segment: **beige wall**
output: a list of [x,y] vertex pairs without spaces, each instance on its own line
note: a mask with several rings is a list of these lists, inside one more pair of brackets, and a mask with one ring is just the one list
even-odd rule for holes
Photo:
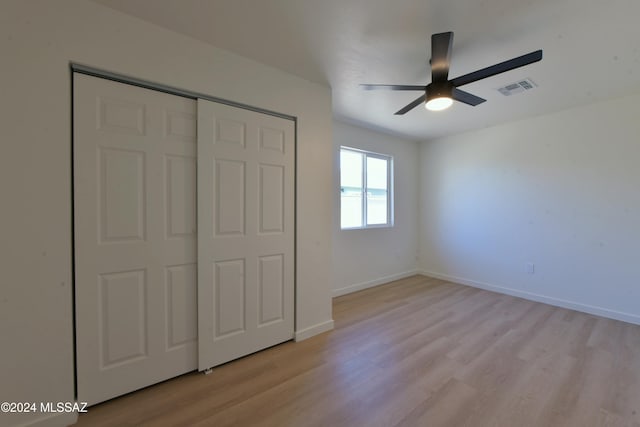
[[[334,175],[335,185],[333,207],[334,211],[332,272],[333,292],[335,296],[352,292],[411,275],[416,273],[418,237],[417,229],[418,225],[418,190],[419,148],[418,143],[393,136],[376,132],[334,120]],[[355,230],[340,230],[339,155],[340,146],[346,146],[393,156],[394,165],[394,213],[395,223],[393,227]]]
[[[420,266],[425,273],[472,285],[640,324],[640,274],[638,270],[638,243],[640,239],[640,120],[640,95],[634,95],[428,142],[421,145]],[[526,263],[534,263],[534,274],[527,274]]]
[[[0,120],[2,151],[0,158],[0,191],[2,195],[0,255],[2,276],[0,290],[0,401],[69,401],[74,400],[71,197],[71,94],[69,65],[70,61],[288,114],[298,118],[297,210],[297,303],[296,336],[302,338],[332,327],[330,293],[332,191],[331,180],[326,179],[332,169],[331,90],[86,1],[74,0],[5,0],[0,5],[0,50],[2,54]],[[66,416],[47,418],[47,414],[26,414],[20,416],[0,415],[0,425],[13,425],[43,421],[41,425],[61,425],[74,419]]]

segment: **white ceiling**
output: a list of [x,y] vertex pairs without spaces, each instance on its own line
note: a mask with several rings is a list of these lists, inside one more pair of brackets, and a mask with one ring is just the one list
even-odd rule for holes
[[[104,5],[310,80],[332,86],[334,117],[416,140],[423,140],[560,110],[578,105],[640,91],[640,2],[635,0],[248,0],[92,0]],[[457,103],[448,110],[432,113],[419,106],[402,117],[392,114],[419,96],[419,92],[364,91],[357,85],[364,83],[425,85],[430,82],[429,55],[430,34],[445,31],[455,32],[450,77],[455,77],[542,48],[545,56],[541,62],[467,85],[461,88],[489,101],[475,107]],[[539,86],[533,90],[506,98],[495,89],[529,76]]]

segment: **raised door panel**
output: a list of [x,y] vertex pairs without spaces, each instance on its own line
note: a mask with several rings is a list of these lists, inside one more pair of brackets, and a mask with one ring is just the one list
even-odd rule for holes
[[284,298],[285,294],[284,269],[284,254],[275,254],[277,255],[262,256],[258,258],[259,265],[258,272],[258,288],[259,292],[258,305],[259,312],[258,321],[258,327],[260,327],[284,320],[285,313],[284,312],[285,303]]
[[196,115],[183,109],[179,110],[171,109],[165,109],[164,114],[164,134],[166,140],[196,145]]
[[146,127],[146,111],[145,104],[133,101],[131,98],[112,98],[101,96],[96,97],[98,108],[97,114],[98,120],[97,127],[100,131],[121,133],[133,135],[144,136]]
[[165,162],[166,194],[165,200],[166,230],[166,235],[168,239],[188,237],[196,238],[196,196],[194,190],[196,187],[196,159],[190,157],[174,155],[165,155]]
[[197,298],[196,279],[196,263],[180,265],[171,266],[166,269],[166,278],[167,330],[166,335],[167,349],[173,349],[181,347],[193,342],[197,339],[197,314],[195,307]]
[[278,165],[271,165],[259,164],[259,195],[259,225],[258,229],[260,234],[269,233],[281,233],[284,231],[285,189],[285,167]]
[[283,154],[285,149],[285,144],[286,138],[285,131],[281,129],[274,129],[267,127],[260,127],[260,149],[274,151],[278,153]]
[[220,145],[226,145],[243,149],[246,147],[246,123],[241,120],[235,120],[227,117],[215,118],[215,144]]
[[119,364],[130,362],[147,356],[147,346],[148,334],[146,292],[147,294],[147,283],[145,270],[132,271],[104,274],[99,276],[99,300],[98,304],[100,316],[99,337],[100,352],[102,357],[101,366],[104,370]]
[[129,241],[145,239],[146,217],[145,210],[146,206],[145,187],[145,152],[98,147],[98,163],[99,167],[98,178],[98,194],[100,233],[100,243],[122,243]]
[[215,190],[213,197],[214,210],[215,214],[215,236],[236,236],[245,234],[245,202],[246,198],[245,189],[245,162],[236,160],[216,159],[214,168],[215,170],[215,176],[212,186]]
[[216,315],[214,320],[215,324],[214,333],[214,340],[219,340],[245,332],[246,330],[245,314],[246,310],[245,306],[246,300],[245,259],[243,259],[216,262],[215,267],[214,282],[213,286],[215,290],[214,298],[215,300],[214,308]]

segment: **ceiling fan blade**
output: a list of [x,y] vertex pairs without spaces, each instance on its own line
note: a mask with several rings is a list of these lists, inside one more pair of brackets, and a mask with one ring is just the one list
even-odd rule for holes
[[486,78],[530,64],[542,60],[542,50],[538,50],[528,54],[505,61],[459,77],[455,78],[450,81],[453,86],[456,87],[464,85]]
[[374,84],[360,84],[361,87],[366,90],[386,90],[407,91],[411,91],[426,90],[426,86],[410,85],[396,85]]
[[447,81],[450,65],[450,61],[453,38],[453,32],[446,32],[431,35],[431,58],[432,82],[437,81]]
[[395,115],[402,115],[408,112],[416,107],[422,103],[426,100],[426,92],[425,94],[415,100],[395,113]]
[[473,106],[479,105],[487,100],[481,98],[470,93],[453,87],[452,90],[452,98],[457,101]]

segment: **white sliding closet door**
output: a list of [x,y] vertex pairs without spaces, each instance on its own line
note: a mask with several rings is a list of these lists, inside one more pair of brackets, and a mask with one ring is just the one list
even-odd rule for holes
[[94,404],[192,370],[197,369],[196,235],[196,101],[189,99],[93,77],[74,74],[74,170],[77,366],[78,400]]
[[199,99],[198,104],[198,295],[199,369],[203,370],[293,338],[294,324],[294,127],[293,121]]

